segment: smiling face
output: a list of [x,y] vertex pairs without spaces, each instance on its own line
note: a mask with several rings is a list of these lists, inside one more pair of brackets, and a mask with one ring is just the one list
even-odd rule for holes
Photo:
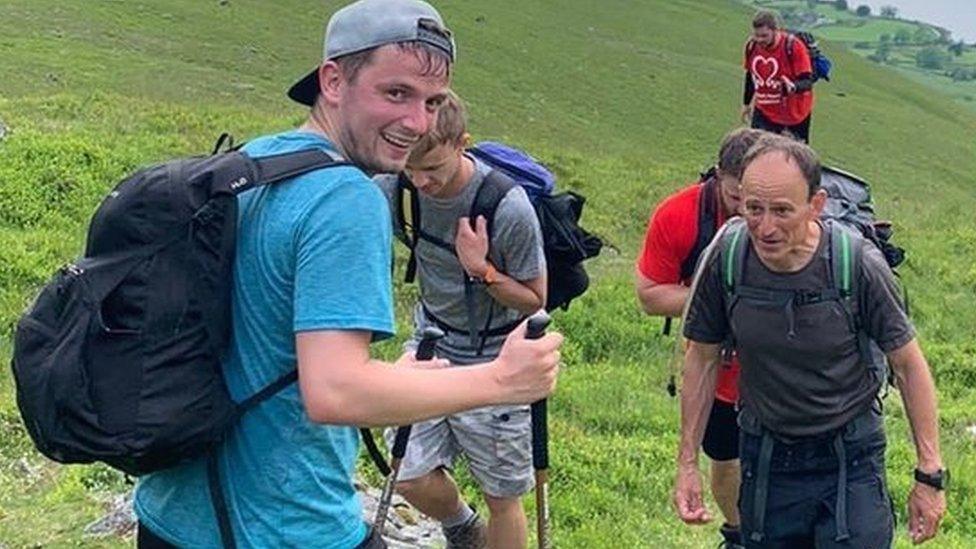
[[794,270],[797,264],[805,264],[811,239],[819,238],[816,221],[823,207],[826,195],[821,189],[810,197],[808,183],[799,167],[783,151],[771,151],[753,159],[743,172],[741,192],[743,204],[743,211],[754,247],[760,259],[773,270],[784,271]]
[[346,78],[333,62],[325,63],[320,71],[321,86],[335,110],[333,120],[337,143],[347,158],[365,170],[375,173],[395,173],[403,170],[412,146],[434,125],[439,107],[446,96],[449,82],[448,67],[444,62],[440,71],[415,50],[405,49],[392,44],[379,48],[374,52],[368,64],[359,69],[352,78]]

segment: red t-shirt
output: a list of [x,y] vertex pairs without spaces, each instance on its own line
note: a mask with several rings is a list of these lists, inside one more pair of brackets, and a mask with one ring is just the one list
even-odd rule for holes
[[[694,184],[673,194],[660,203],[654,212],[649,222],[642,251],[637,261],[637,267],[643,276],[659,284],[689,284],[690,280],[681,280],[681,266],[687,256],[692,252],[697,240],[699,207],[702,185]],[[736,357],[729,362],[723,362],[720,368],[715,398],[728,403],[735,403],[738,399],[738,381],[740,366]],[[725,222],[725,216],[721,207],[717,207],[719,225]]]
[[[745,49],[744,68],[752,77],[755,89],[754,104],[768,119],[775,123],[790,126],[798,124],[810,115],[813,104],[813,90],[786,95],[782,77],[794,82],[802,73],[812,73],[812,67],[808,49],[801,39],[795,37],[791,40],[787,40],[788,34],[779,31],[771,48],[767,49],[751,40],[747,42]],[[789,41],[792,45],[792,58],[787,55],[786,46]]]

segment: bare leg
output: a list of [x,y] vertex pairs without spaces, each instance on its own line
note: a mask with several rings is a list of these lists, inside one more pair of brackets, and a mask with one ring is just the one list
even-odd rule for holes
[[485,495],[485,500],[489,509],[490,515],[488,526],[488,544],[490,549],[516,549],[525,548],[527,544],[527,519],[522,505],[521,498],[516,497],[506,498],[498,498]]
[[397,483],[396,489],[406,500],[423,513],[439,521],[446,520],[460,512],[463,504],[457,486],[447,471],[441,467],[422,477]]
[[711,487],[712,493],[728,525],[735,527],[740,526],[740,519],[738,509],[738,499],[740,483],[740,464],[738,459],[723,461],[712,461],[711,470]]

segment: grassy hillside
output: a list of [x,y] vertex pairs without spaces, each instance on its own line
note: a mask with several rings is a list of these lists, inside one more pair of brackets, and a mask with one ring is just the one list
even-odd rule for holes
[[[663,391],[672,340],[659,335],[661,322],[641,316],[631,286],[632,266],[651,206],[710,163],[722,135],[736,124],[742,84],[740,53],[752,10],[730,0],[604,0],[598,9],[584,0],[437,2],[458,37],[460,58],[455,87],[469,101],[475,137],[505,140],[528,149],[555,169],[562,186],[579,190],[590,198],[585,220],[611,244],[593,266],[594,288],[556,321],[568,337],[565,371],[551,405],[551,500],[555,540],[558,547],[702,547],[717,542],[715,528],[691,529],[678,523],[669,504],[677,436],[677,403]],[[53,270],[80,251],[87,219],[101,195],[123,174],[142,164],[176,155],[206,152],[218,133],[229,130],[244,138],[297,125],[305,113],[285,98],[283,90],[318,61],[324,18],[339,2],[174,0],[168,2],[8,0],[0,4],[0,75],[0,122],[7,129],[0,146],[0,359],[8,360],[12,326],[28,300]],[[937,380],[942,403],[943,455],[955,474],[948,517],[938,547],[968,547],[976,536],[976,440],[966,429],[976,422],[976,284],[973,174],[976,170],[976,114],[919,85],[827,43],[838,71],[833,83],[818,85],[812,142],[829,162],[860,174],[873,183],[879,212],[895,221],[898,241],[911,253],[902,275],[912,294],[913,314]],[[35,453],[19,421],[9,374],[0,372],[0,546],[122,547],[132,542],[83,538],[82,527],[99,515],[106,494],[126,489],[124,480],[104,467],[57,467]],[[900,400],[893,394],[887,400],[890,482],[901,526],[914,456]],[[400,291],[402,314],[410,291]],[[898,546],[907,546],[902,525]]]
[[[879,14],[859,17],[854,11],[856,3],[851,1],[849,10],[837,10],[833,2],[823,1],[812,6],[804,0],[753,0],[742,2],[753,8],[766,8],[778,11],[789,28],[809,30],[820,38],[847,45],[853,52],[898,71],[905,76],[955,99],[969,108],[976,108],[976,47],[952,38],[949,31],[924,22],[886,17]],[[919,63],[919,56],[928,61]]]

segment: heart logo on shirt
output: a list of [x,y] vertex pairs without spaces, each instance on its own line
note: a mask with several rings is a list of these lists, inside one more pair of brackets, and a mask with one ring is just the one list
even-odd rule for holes
[[779,83],[777,77],[779,70],[778,62],[775,58],[769,57],[757,56],[753,58],[751,69],[754,81],[756,87],[777,87]]

